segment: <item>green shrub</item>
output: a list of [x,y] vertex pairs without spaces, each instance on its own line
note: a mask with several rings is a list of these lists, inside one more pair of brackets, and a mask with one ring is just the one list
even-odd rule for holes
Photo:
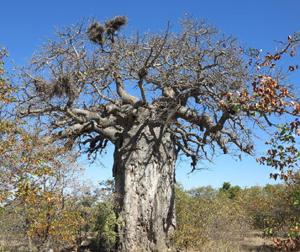
[[115,212],[116,205],[115,201],[114,188],[114,182],[111,180],[106,180],[101,183],[101,200],[93,207],[91,219],[90,221],[91,227],[90,229],[93,235],[93,238],[90,247],[93,251],[100,251],[107,252],[114,251],[114,247],[117,239],[116,226],[120,224],[120,220],[117,219]]
[[192,191],[192,195],[189,191],[184,191],[181,185],[176,188],[176,202],[177,224],[177,229],[171,238],[177,247],[183,249],[193,249],[197,251],[201,248],[203,251],[203,245],[207,244],[212,241],[216,241],[223,244],[230,243],[234,240],[243,239],[245,231],[249,229],[249,220],[244,210],[240,205],[238,201],[229,198],[226,192],[215,193],[214,197],[210,199],[199,197],[194,194],[195,190]]
[[267,235],[275,237],[274,241],[277,248],[280,249],[284,249],[287,251],[300,251],[300,173],[295,173],[297,174],[292,175],[285,184],[284,189],[277,194],[273,199],[276,204],[276,211],[270,212],[265,221],[266,224],[265,233]]

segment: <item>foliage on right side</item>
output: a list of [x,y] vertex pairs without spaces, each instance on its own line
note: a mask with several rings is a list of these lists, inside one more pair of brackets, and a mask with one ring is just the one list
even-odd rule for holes
[[[282,183],[271,185],[269,184],[263,187],[259,186],[255,186],[243,189],[238,186],[231,186],[229,182],[224,182],[223,186],[218,190],[209,186],[196,188],[191,190],[185,190],[181,185],[177,185],[176,191],[177,221],[178,227],[176,231],[170,238],[174,243],[178,249],[185,251],[220,251],[226,249],[226,251],[243,251],[243,241],[253,232],[258,233],[262,238],[264,237],[270,244],[266,251],[299,251],[300,245],[300,172],[295,172],[290,178]],[[262,245],[253,246],[252,251],[265,251]]]

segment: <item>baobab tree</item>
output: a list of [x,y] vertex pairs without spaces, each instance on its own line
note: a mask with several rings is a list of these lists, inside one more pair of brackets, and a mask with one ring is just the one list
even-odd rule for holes
[[[211,160],[217,152],[236,154],[243,152],[251,154],[253,150],[253,124],[263,129],[272,125],[264,111],[268,111],[272,114],[282,114],[280,104],[275,107],[264,101],[264,107],[259,103],[266,87],[276,86],[275,93],[280,99],[280,76],[272,77],[257,77],[238,45],[235,38],[221,34],[214,26],[187,16],[180,22],[180,28],[173,31],[169,24],[164,32],[140,34],[121,31],[128,19],[123,16],[118,16],[102,24],[96,21],[84,21],[72,26],[57,30],[57,39],[49,38],[31,60],[29,66],[20,69],[20,90],[18,110],[21,117],[35,118],[44,132],[44,142],[64,141],[64,145],[85,147],[90,153],[98,153],[106,149],[108,141],[115,146],[113,172],[118,200],[118,216],[123,224],[118,227],[118,242],[117,246],[120,251],[169,251],[171,247],[168,237],[176,228],[174,198],[175,163],[179,156],[187,156],[191,161],[191,170],[197,169],[203,160]],[[253,90],[252,82],[263,91],[254,95],[249,89]],[[288,94],[281,99],[290,99]]]

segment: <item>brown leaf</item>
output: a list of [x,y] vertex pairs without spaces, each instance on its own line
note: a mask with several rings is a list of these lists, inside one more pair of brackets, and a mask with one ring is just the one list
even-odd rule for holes
[[295,69],[295,67],[293,66],[289,66],[289,70],[292,71],[296,70]]
[[274,55],[274,60],[278,60],[282,57],[278,54]]
[[290,55],[292,58],[295,54],[295,52],[293,51],[292,52],[291,50]]

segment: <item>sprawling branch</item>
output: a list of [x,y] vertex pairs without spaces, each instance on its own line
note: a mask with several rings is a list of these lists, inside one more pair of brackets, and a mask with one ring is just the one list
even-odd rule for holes
[[82,135],[92,133],[96,133],[109,140],[114,143],[116,140],[118,131],[110,128],[104,129],[100,127],[94,122],[86,122],[88,123],[80,124],[75,124],[61,131],[57,132],[45,137],[44,140],[46,143],[50,143],[59,139],[77,138],[78,137]]
[[[202,158],[207,158],[216,151],[216,145],[225,153],[229,153],[232,146],[250,154],[251,136],[248,120],[263,129],[273,125],[265,112],[261,118],[256,116],[254,112],[269,108],[263,106],[264,99],[250,101],[250,93],[255,91],[248,81],[258,74],[245,67],[247,63],[234,37],[222,35],[214,26],[188,17],[180,22],[182,30],[173,33],[169,25],[165,31],[157,34],[146,33],[142,36],[138,33],[124,36],[120,31],[127,19],[123,17],[118,17],[102,24],[95,22],[89,25],[84,22],[57,31],[57,40],[48,39],[41,50],[33,56],[29,66],[21,69],[19,77],[23,84],[19,101],[19,110],[22,117],[40,118],[40,122],[50,122],[48,141],[65,138],[78,138],[82,144],[92,143],[94,152],[97,140],[101,146],[106,146],[104,139],[115,143],[118,134],[134,125],[155,122],[170,126],[173,131],[178,149],[191,158],[193,165]],[[256,81],[256,94],[264,86],[273,84],[269,81]],[[277,97],[285,99],[282,103],[287,104],[288,96]],[[291,45],[286,45],[283,49],[284,53]],[[278,106],[277,113],[281,113],[282,109]],[[88,39],[95,43],[88,45]]]
[[223,112],[222,116],[221,117],[217,123],[214,123],[212,117],[208,114],[207,113],[201,114],[194,110],[186,108],[182,106],[177,111],[177,117],[185,119],[187,121],[200,127],[201,130],[206,129],[207,134],[213,133],[217,133],[217,132],[222,130],[224,125],[226,121],[229,117],[229,115],[227,112]]
[[139,100],[139,99],[127,93],[124,87],[124,85],[122,77],[118,74],[116,74],[115,80],[116,84],[117,92],[120,97],[122,100],[123,104],[134,104],[138,102]]

